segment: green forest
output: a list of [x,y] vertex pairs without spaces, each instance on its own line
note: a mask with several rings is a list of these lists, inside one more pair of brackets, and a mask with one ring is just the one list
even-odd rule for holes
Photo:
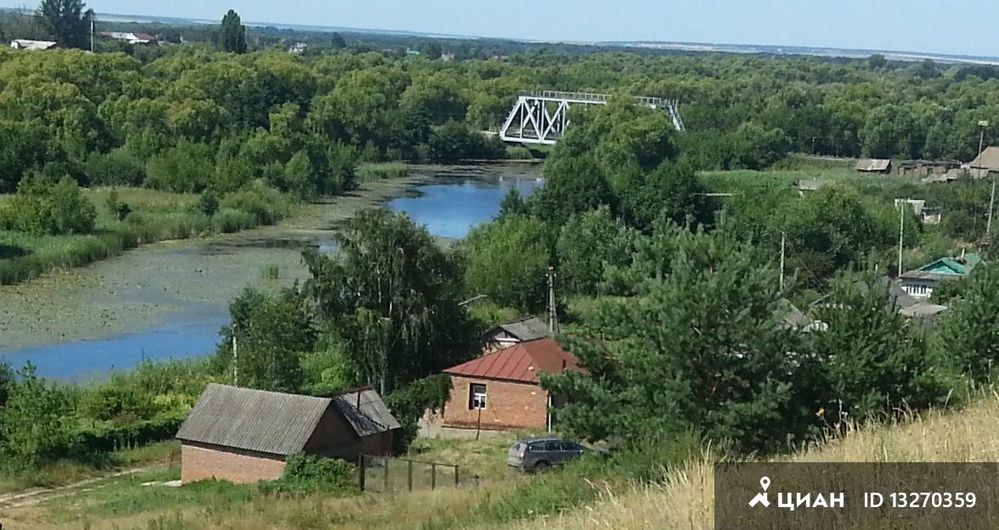
[[[236,372],[243,386],[322,395],[365,384],[377,387],[405,426],[396,450],[404,451],[425,408],[441,407],[450,389],[440,370],[479,354],[481,333],[500,320],[545,310],[548,267],[557,270],[562,342],[589,371],[543,378],[544,386],[569,399],[557,415],[564,432],[583,439],[636,445],[687,436],[713,441],[733,454],[781,453],[845,431],[851,424],[964,404],[990,382],[999,352],[991,317],[999,313],[999,268],[986,264],[940,297],[951,307],[933,327],[900,316],[885,278],[898,276],[899,197],[925,199],[945,212],[941,225],[926,225],[902,209],[904,269],[969,249],[993,259],[985,226],[991,182],[967,179],[940,185],[892,176],[857,177],[840,161],[817,160],[811,156],[971,160],[977,152],[983,120],[999,124],[999,69],[978,66],[765,56],[528,52],[505,57],[440,60],[431,54],[399,55],[342,46],[299,57],[254,41],[231,13],[216,36],[198,44],[164,45],[151,52],[0,51],[0,283],[21,283],[52,268],[103,259],[145,242],[233,231],[281,221],[299,204],[362,187],[363,166],[378,162],[440,163],[540,156],[481,133],[496,130],[520,91],[538,88],[606,92],[614,96],[608,105],[575,113],[571,129],[544,161],[545,186],[529,198],[508,195],[499,217],[452,245],[443,245],[405,216],[378,209],[362,212],[336,232],[337,254],[303,253],[309,279],[276,292],[248,290],[230,304],[232,322],[221,331],[217,353],[204,361],[143,366],[92,386],[61,385],[38,379],[31,366],[0,369],[0,465],[13,474],[63,459],[106,466],[121,447],[169,439],[207,381],[229,382]],[[677,98],[688,131],[675,132],[666,114],[637,105],[629,96]],[[789,304],[808,309],[824,329],[809,333],[785,324]],[[151,207],[129,198],[165,191],[186,198]],[[823,189],[800,194],[794,181],[833,174]],[[106,195],[99,208],[84,197],[97,189]],[[782,239],[786,247],[784,271],[778,265]],[[985,128],[986,144],[998,135]],[[464,304],[482,294],[487,302]]]

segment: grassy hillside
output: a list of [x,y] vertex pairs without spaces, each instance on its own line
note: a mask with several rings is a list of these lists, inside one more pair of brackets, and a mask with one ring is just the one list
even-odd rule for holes
[[[959,412],[927,414],[925,418],[902,424],[878,426],[851,432],[847,437],[822,444],[781,460],[800,462],[993,462],[999,459],[999,442],[993,434],[999,426],[999,396],[992,396]],[[706,457],[670,473],[668,483],[652,487],[635,487],[625,492],[605,491],[594,505],[559,516],[522,522],[504,527],[509,530],[560,529],[571,530],[588,529],[643,530],[649,528],[706,530],[712,527],[713,499],[712,458]]]
[[[460,462],[465,474],[483,477],[478,486],[388,495],[374,493],[341,497],[316,495],[293,498],[262,495],[255,486],[236,486],[223,483],[206,483],[178,488],[141,486],[143,482],[177,479],[177,463],[132,476],[118,478],[32,506],[0,510],[4,522],[22,528],[98,528],[211,529],[318,528],[343,529],[495,529],[634,529],[659,528],[710,529],[712,518],[713,489],[711,448],[693,461],[666,472],[667,482],[651,487],[628,486],[625,482],[604,478],[586,478],[586,472],[573,468],[540,476],[524,476],[505,469],[502,457],[512,438],[492,437],[481,440],[426,440],[418,443],[419,459]],[[783,460],[817,462],[943,461],[968,462],[999,460],[999,441],[990,435],[999,427],[999,397],[989,397],[959,412],[927,414],[923,419],[856,430],[844,438],[810,448]]]

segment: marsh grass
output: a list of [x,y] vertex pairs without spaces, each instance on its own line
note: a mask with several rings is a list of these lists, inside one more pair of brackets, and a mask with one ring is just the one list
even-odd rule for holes
[[261,279],[270,280],[278,280],[280,275],[280,269],[278,265],[266,265],[261,268],[260,275]]
[[[194,208],[198,197],[191,194],[180,194],[135,188],[97,188],[86,192],[87,197],[96,205],[99,213],[97,230],[93,234],[77,235],[40,235],[9,231],[0,231],[0,285],[24,282],[50,271],[78,267],[116,256],[139,245],[161,241],[194,238],[216,233],[229,233],[278,222],[290,214],[291,208],[286,199],[272,190],[238,192],[225,200],[223,209],[210,218]],[[105,204],[112,191],[118,192],[118,201],[128,205],[133,210],[124,221],[116,220]]]
[[406,164],[395,162],[389,162],[385,163],[369,163],[360,165],[357,170],[357,174],[358,182],[364,183],[378,180],[396,178],[403,178],[409,176],[409,169]]

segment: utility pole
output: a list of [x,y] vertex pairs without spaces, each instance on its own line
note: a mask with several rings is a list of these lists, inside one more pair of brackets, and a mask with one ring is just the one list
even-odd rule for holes
[[995,200],[996,192],[996,179],[993,175],[992,182],[991,195],[988,213],[988,217],[987,226],[986,236],[989,237],[991,233],[991,227],[992,223]]
[[558,327],[555,287],[555,270],[553,266],[549,266],[547,277],[548,283],[548,324],[550,332],[553,337],[557,334],[557,325]]
[[909,204],[907,200],[901,199],[902,200],[895,200],[899,207],[900,213],[899,245],[898,251],[897,274],[898,277],[902,276],[903,256],[904,228],[904,217],[905,209]]
[[784,288],[785,255],[786,237],[786,233],[782,231],[781,236],[780,264],[779,283],[779,287],[781,292],[783,292]]
[[984,147],[984,133],[989,124],[988,120],[981,120],[977,123],[981,129],[980,140],[978,151],[979,156],[982,152]]
[[232,330],[233,335],[232,336],[233,364],[233,386],[238,386],[238,353],[237,346],[236,329],[234,324]]

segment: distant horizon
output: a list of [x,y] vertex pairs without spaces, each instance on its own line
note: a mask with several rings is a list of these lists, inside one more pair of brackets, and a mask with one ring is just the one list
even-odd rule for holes
[[[746,48],[771,48],[758,53],[779,53],[782,48],[791,49],[784,53],[844,57],[857,57],[861,54],[881,53],[895,55],[901,60],[918,60],[924,58],[956,59],[960,62],[999,64],[999,46],[988,50],[944,50],[927,47],[909,47],[902,45],[871,46],[845,42],[836,44],[813,42],[798,39],[794,42],[778,42],[771,40],[715,39],[706,34],[701,38],[668,38],[637,35],[633,38],[602,38],[590,39],[568,38],[540,38],[494,31],[498,27],[506,27],[500,23],[490,26],[491,32],[471,32],[452,29],[448,31],[424,28],[400,26],[389,23],[376,25],[354,24],[322,24],[313,19],[307,23],[284,20],[253,18],[257,10],[238,5],[234,7],[249,27],[275,27],[293,30],[321,32],[328,31],[340,31],[356,33],[395,34],[429,38],[485,40],[502,40],[525,43],[546,44],[562,44],[586,46],[619,46],[654,45],[638,47],[697,51],[695,47],[732,48],[727,50],[709,49],[703,51],[718,51],[736,53],[747,53]],[[98,16],[118,18],[114,21],[161,22],[165,20],[195,24],[212,24],[223,15],[226,9],[221,9],[216,17],[191,14],[180,15],[162,12],[161,3],[144,13],[135,11],[144,1],[131,1],[125,10],[104,10],[101,5],[117,5],[120,0],[90,1],[87,6],[94,9]],[[10,4],[0,0],[0,9],[8,9],[33,11],[32,7]],[[823,50],[855,53],[851,54],[813,54],[808,51]],[[198,2],[200,9],[213,2],[205,0]],[[189,4],[191,0],[178,0],[175,4]],[[919,43],[936,42],[940,39],[930,38]],[[391,3],[392,0],[373,0],[377,3]],[[525,3],[525,0],[509,0],[515,3]],[[256,4],[256,2],[235,2],[246,4]],[[985,61],[968,61],[981,58]],[[872,32],[858,31],[864,35]]]

